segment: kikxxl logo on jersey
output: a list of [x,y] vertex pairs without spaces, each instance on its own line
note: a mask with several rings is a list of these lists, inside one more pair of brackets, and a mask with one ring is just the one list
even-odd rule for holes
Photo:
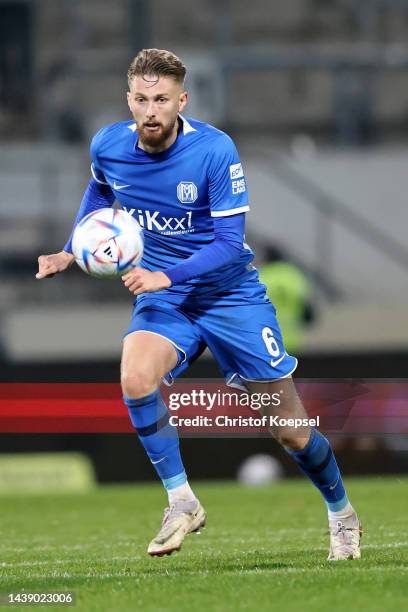
[[192,211],[187,211],[183,217],[167,217],[160,213],[160,211],[141,210],[141,209],[128,208],[124,206],[123,209],[124,210],[135,217],[141,227],[148,230],[156,230],[166,235],[190,233],[196,231],[192,225]]

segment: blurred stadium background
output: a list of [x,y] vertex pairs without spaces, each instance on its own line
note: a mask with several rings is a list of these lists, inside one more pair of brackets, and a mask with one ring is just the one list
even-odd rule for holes
[[[75,269],[50,281],[39,282],[34,279],[38,254],[60,250],[65,242],[89,176],[88,144],[93,133],[107,123],[128,118],[125,74],[131,58],[143,47],[169,48],[179,54],[188,66],[191,100],[186,114],[210,122],[230,133],[237,143],[248,179],[252,205],[246,236],[261,266],[270,248],[275,248],[308,279],[308,305],[313,311],[297,351],[301,360],[297,375],[304,378],[404,378],[408,354],[408,264],[406,191],[408,159],[408,0],[252,0],[250,6],[242,0],[117,0],[113,3],[100,0],[0,0],[0,328],[1,378],[3,382],[118,381],[121,335],[126,328],[131,308],[129,296],[120,283],[96,281]],[[2,434],[2,452],[81,451],[91,456],[100,481],[151,479],[153,474],[134,435],[59,436]],[[184,440],[184,455],[192,477],[233,477],[241,461],[257,452],[275,454],[288,475],[298,473],[281,451],[268,440],[199,440]],[[335,439],[346,473],[407,471],[408,446],[403,436],[390,438]],[[194,379],[220,375],[210,355],[205,355],[187,374]]]

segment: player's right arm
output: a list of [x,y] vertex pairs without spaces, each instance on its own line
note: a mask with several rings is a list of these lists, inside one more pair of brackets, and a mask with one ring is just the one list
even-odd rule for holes
[[59,253],[47,255],[41,255],[38,259],[39,269],[36,278],[40,280],[65,270],[74,262],[74,256],[72,252],[72,238],[74,229],[81,219],[91,212],[105,207],[109,207],[113,204],[115,197],[109,185],[105,185],[98,182],[95,178],[91,178],[89,182],[76,217],[71,235],[63,249]]
[[62,272],[68,268],[74,261],[74,257],[72,253],[62,251],[55,254],[46,255],[42,255],[38,257],[38,265],[39,269],[36,275],[36,279],[41,279],[53,276],[57,273]]
[[98,138],[101,132],[99,132],[94,138],[91,144],[91,154],[92,162],[91,167],[92,177],[89,181],[87,188],[82,199],[80,207],[76,217],[71,235],[62,251],[56,254],[42,255],[38,258],[39,269],[36,278],[41,279],[53,276],[57,273],[65,271],[73,262],[75,258],[72,252],[72,238],[74,230],[77,224],[89,213],[102,208],[112,206],[115,199],[114,195],[102,172],[98,167],[97,160],[97,152]]

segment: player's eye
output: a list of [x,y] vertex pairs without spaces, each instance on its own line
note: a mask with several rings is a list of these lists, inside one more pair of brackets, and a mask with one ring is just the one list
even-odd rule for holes
[[159,101],[161,103],[167,102],[167,98],[159,98],[158,102]]
[[142,103],[144,102],[144,98],[138,97],[136,97],[135,100],[137,103]]

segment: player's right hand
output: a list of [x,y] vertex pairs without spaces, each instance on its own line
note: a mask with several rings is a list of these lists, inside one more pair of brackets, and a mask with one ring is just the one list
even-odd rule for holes
[[74,260],[74,255],[64,251],[54,254],[46,255],[42,255],[38,257],[38,261],[39,269],[36,275],[36,279],[41,279],[54,276],[57,273],[62,272],[68,268],[72,264]]

